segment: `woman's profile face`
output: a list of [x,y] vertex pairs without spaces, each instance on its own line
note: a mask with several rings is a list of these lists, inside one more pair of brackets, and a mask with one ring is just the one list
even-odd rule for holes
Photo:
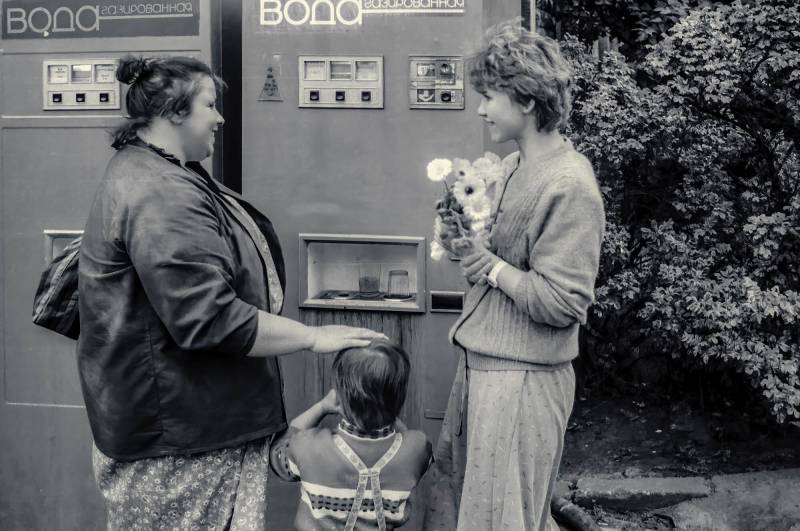
[[205,159],[213,153],[214,148],[215,132],[225,121],[217,110],[216,105],[216,90],[213,80],[208,76],[203,76],[200,80],[200,88],[193,100],[190,112],[178,126],[181,130],[181,137],[183,141],[184,153],[188,161],[199,161]]
[[530,116],[523,111],[523,107],[511,98],[507,93],[488,88],[482,93],[482,99],[477,111],[487,124],[492,141],[497,143],[520,138]]

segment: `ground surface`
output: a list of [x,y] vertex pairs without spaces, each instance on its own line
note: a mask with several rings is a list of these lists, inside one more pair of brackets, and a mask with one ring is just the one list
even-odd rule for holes
[[[716,475],[800,467],[800,426],[793,424],[777,426],[763,419],[754,419],[732,408],[718,412],[700,412],[686,404],[663,401],[604,398],[583,399],[579,397],[569,422],[560,476],[569,482],[587,476],[628,477],[665,476],[697,476],[710,477]],[[669,519],[654,513],[615,513],[596,509],[593,514],[597,522],[611,529],[632,530],[665,530],[673,528]]]
[[800,466],[800,427],[796,424],[772,425],[761,419],[753,419],[737,411],[701,413],[684,404],[615,398],[582,400],[578,397],[568,426],[561,475],[564,479],[572,479],[588,473],[595,475],[652,476],[705,476],[796,467]]

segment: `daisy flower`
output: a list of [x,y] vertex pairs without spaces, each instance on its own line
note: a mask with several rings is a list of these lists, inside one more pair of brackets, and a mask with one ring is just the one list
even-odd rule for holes
[[431,258],[437,261],[441,259],[445,254],[445,250],[439,242],[435,240],[431,242]]
[[466,205],[464,208],[464,213],[472,220],[474,225],[479,224],[485,226],[491,216],[491,204],[487,197],[484,201],[477,201],[473,204]]
[[452,170],[458,180],[471,172],[471,165],[469,161],[465,159],[459,158],[454,158],[453,163]]
[[461,205],[465,207],[475,205],[483,201],[486,197],[486,184],[483,179],[471,172],[466,175],[460,177],[453,186],[452,190],[455,197]]
[[427,164],[427,177],[432,181],[437,182],[444,181],[449,174],[451,173],[453,166],[449,159],[434,159]]
[[483,156],[475,160],[472,165],[474,169],[485,181],[489,185],[498,181],[504,177],[504,173],[501,158],[495,154],[487,151]]

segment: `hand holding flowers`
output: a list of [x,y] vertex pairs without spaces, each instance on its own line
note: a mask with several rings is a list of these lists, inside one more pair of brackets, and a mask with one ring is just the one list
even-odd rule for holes
[[473,252],[463,257],[461,261],[462,272],[465,278],[472,284],[481,283],[485,282],[487,276],[492,269],[501,259],[486,248],[477,246]]
[[[436,203],[437,214],[434,224],[434,240],[431,245],[431,257],[438,261],[447,252],[456,257],[462,257],[473,253],[475,244],[481,248],[488,248],[490,231],[494,215],[494,202],[497,185],[505,176],[501,160],[497,155],[488,152],[472,163],[464,159],[434,159],[427,165],[427,175],[430,180],[443,183],[444,187],[443,197]],[[448,185],[447,178],[452,174],[456,177],[452,186]]]

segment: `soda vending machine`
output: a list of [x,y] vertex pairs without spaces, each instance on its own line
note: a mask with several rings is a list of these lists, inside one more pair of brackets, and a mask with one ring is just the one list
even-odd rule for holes
[[[430,259],[435,202],[443,186],[426,179],[426,163],[435,158],[476,158],[488,149],[505,155],[509,147],[488,145],[481,120],[476,113],[480,97],[471,89],[465,71],[466,59],[479,45],[486,27],[520,14],[521,3],[471,0],[289,0],[252,0],[243,3],[242,48],[242,193],[265,211],[277,226],[289,266],[287,311],[309,324],[351,324],[381,330],[410,351],[412,372],[404,415],[408,424],[425,430],[432,441],[437,438],[459,353],[447,342],[447,333],[459,312],[466,285],[456,261]],[[284,358],[285,393],[290,416],[321,397],[330,385],[330,358],[309,354]]]

